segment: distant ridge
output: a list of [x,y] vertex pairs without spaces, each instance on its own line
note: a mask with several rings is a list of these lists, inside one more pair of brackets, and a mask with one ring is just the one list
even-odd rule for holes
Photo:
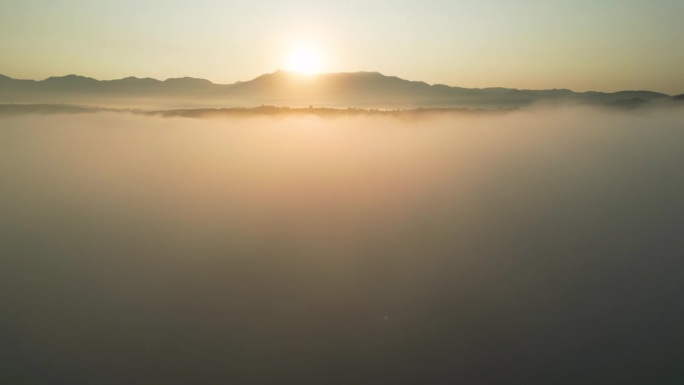
[[[347,107],[378,108],[453,107],[494,109],[523,107],[538,103],[620,104],[632,107],[662,100],[673,100],[670,95],[649,91],[623,91],[611,93],[597,92],[576,92],[565,89],[537,90],[525,90],[505,88],[465,88],[407,80],[374,72],[334,73],[311,75],[303,75],[280,70],[273,73],[261,75],[251,80],[229,84],[216,84],[208,80],[188,77],[160,80],[149,78],[128,77],[114,80],[99,80],[74,74],[58,77],[51,77],[41,81],[14,79],[0,74],[0,103],[63,103],[108,106],[142,106],[149,105],[178,108],[191,107],[235,106],[240,107],[263,105],[301,107],[311,105],[343,108]],[[681,95],[673,98],[680,100]]]

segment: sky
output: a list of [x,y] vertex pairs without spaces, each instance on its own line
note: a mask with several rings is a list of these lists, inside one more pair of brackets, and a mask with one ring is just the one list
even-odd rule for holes
[[322,72],[375,71],[408,79],[466,87],[508,87],[532,89],[567,88],[579,91],[591,90],[610,91],[629,89],[646,89],[673,94],[684,93],[684,31],[681,27],[684,5],[683,0],[519,0],[464,0],[380,1],[376,0],[316,1],[216,1],[143,0],[131,1],[75,0],[3,0],[0,4],[0,73],[17,78],[40,79],[72,73],[102,79],[113,79],[132,76],[162,79],[187,76],[205,78],[217,83],[230,83],[247,80],[286,67],[294,51],[303,45],[316,53]]

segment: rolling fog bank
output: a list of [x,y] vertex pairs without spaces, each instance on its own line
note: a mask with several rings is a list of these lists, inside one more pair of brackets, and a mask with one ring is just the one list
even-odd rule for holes
[[0,382],[10,384],[198,384],[219,383],[242,384],[611,384],[678,383],[684,380],[684,306],[684,238],[680,235],[684,218],[684,110],[621,112],[588,108],[556,108],[473,116],[430,116],[406,119],[380,116],[199,119],[150,117],[115,113],[0,117]]

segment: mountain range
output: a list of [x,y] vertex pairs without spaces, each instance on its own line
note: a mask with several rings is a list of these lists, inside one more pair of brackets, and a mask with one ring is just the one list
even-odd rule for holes
[[56,103],[109,106],[183,108],[230,106],[235,107],[249,107],[263,105],[300,107],[312,105],[319,107],[402,108],[437,107],[456,107],[489,109],[523,107],[538,103],[569,103],[613,105],[619,107],[632,108],[653,102],[681,100],[682,96],[674,97],[653,91],[587,92],[575,92],[567,89],[529,90],[505,88],[465,88],[407,80],[374,72],[336,73],[305,75],[280,70],[248,81],[231,84],[216,84],[204,79],[184,77],[164,80],[131,77],[115,80],[101,80],[75,75],[49,78],[41,81],[14,79],[0,74],[0,103]]

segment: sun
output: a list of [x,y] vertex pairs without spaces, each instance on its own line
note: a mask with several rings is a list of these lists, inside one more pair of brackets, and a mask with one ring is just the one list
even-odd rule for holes
[[286,69],[292,71],[304,74],[315,74],[320,72],[321,68],[321,58],[319,52],[311,46],[302,45],[295,48],[290,54],[287,64]]

